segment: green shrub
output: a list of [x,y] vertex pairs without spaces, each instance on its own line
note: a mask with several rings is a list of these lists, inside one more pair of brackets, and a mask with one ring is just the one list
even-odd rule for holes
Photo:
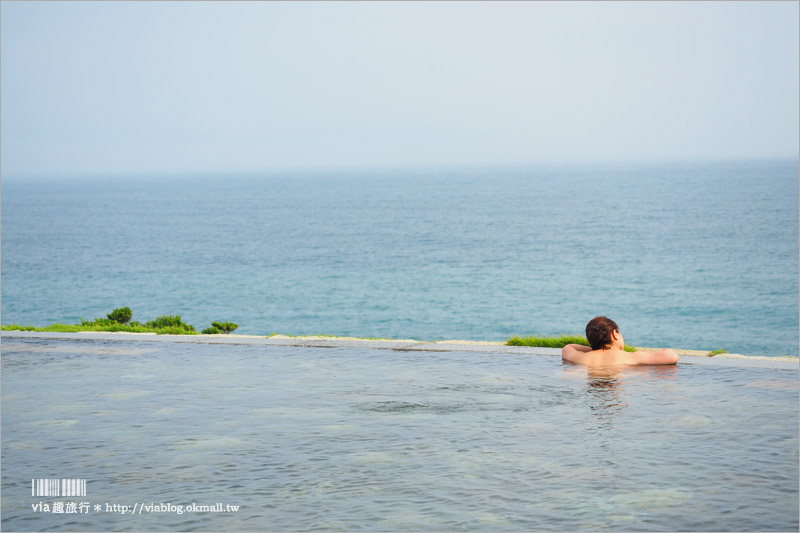
[[146,328],[155,329],[166,329],[166,328],[185,331],[196,332],[195,327],[189,324],[183,322],[180,315],[167,315],[158,317],[154,320],[148,321],[145,325]]
[[226,334],[230,333],[239,327],[239,325],[234,323],[229,322],[225,322],[214,321],[212,324],[212,328],[215,328]]
[[213,326],[208,328],[203,329],[201,333],[204,334],[222,334],[223,332],[222,330],[216,327]]
[[184,335],[189,334],[196,335],[197,333],[194,327],[188,324],[184,324],[181,326],[173,326],[155,329],[155,333],[160,335],[164,334],[179,335]]
[[88,321],[81,319],[81,325],[89,327],[102,327],[113,326],[119,323],[109,318],[98,318],[93,321]]
[[131,320],[132,316],[132,310],[128,307],[121,308],[117,308],[107,315],[107,318],[120,324],[126,324]]

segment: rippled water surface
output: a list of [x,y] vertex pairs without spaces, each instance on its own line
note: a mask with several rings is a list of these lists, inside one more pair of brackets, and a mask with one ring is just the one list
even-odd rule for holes
[[[796,530],[798,526],[798,380],[797,371],[690,365],[630,368],[611,373],[564,365],[558,357],[263,346],[4,338],[2,369],[2,524],[4,530],[263,530],[367,529],[372,530]],[[61,514],[33,512],[30,504],[71,499],[31,497],[31,477],[86,478],[89,504],[239,504],[238,512],[223,513]]]

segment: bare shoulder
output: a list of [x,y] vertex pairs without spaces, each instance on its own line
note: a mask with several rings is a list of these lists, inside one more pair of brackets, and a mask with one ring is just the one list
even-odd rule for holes
[[572,344],[568,344],[562,348],[562,358],[568,361],[573,362],[581,362],[586,356],[587,352],[584,347],[578,345]]
[[655,351],[640,351],[634,352],[638,364],[676,364],[680,358],[675,351],[671,349],[666,348]]

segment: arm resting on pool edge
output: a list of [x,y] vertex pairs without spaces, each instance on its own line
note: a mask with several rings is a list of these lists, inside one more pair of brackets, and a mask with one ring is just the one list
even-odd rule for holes
[[562,358],[571,361],[577,356],[581,353],[584,353],[592,351],[590,347],[576,344],[568,344],[562,348]]
[[639,364],[676,364],[680,358],[675,351],[671,349],[667,348],[651,352],[645,351],[640,351],[634,352],[637,357]]

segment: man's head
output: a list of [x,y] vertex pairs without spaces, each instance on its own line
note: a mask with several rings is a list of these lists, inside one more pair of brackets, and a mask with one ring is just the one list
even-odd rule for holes
[[593,350],[599,350],[608,347],[613,347],[615,341],[621,341],[622,337],[619,331],[619,328],[614,321],[604,316],[598,316],[590,321],[586,327],[586,337],[590,345]]

